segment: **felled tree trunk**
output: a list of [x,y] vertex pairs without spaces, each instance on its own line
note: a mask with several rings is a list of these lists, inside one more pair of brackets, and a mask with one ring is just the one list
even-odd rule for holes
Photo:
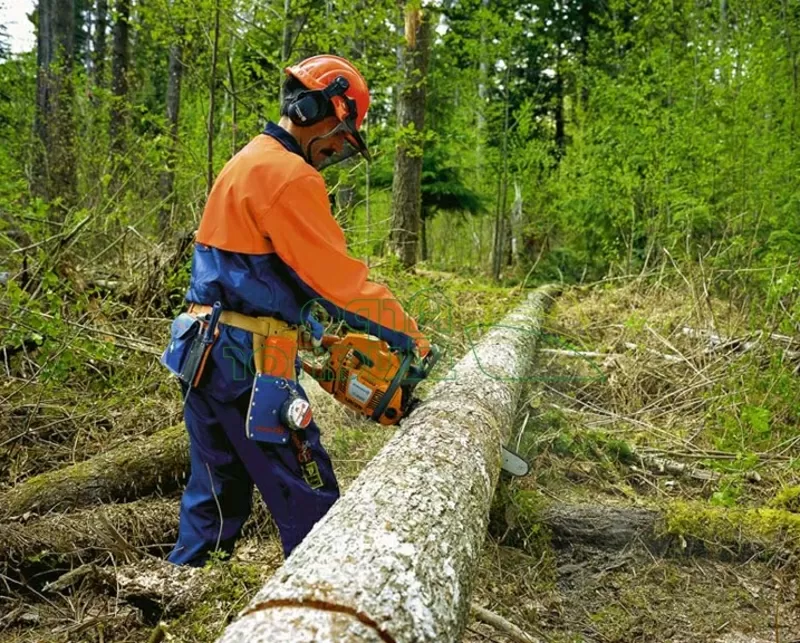
[[[32,477],[0,495],[0,517],[20,517],[27,513],[42,514],[52,511],[63,511],[110,502],[123,502],[140,498],[157,491],[164,493],[174,490],[183,484],[189,473],[188,439],[183,423],[135,440],[79,463]],[[330,397],[311,379],[302,381],[312,405],[319,405]],[[336,459],[336,450],[334,446],[330,452]]]
[[27,559],[35,556],[39,561],[44,556],[51,556],[58,559],[61,564],[91,559],[105,550],[114,553],[117,560],[174,542],[177,535],[178,519],[178,502],[174,499],[159,498],[85,509],[67,514],[55,514],[24,521],[13,521],[0,524],[0,561],[15,567]]
[[103,503],[133,499],[158,491],[167,491],[175,488],[183,481],[189,466],[187,434],[182,425],[176,425],[71,466],[34,476],[0,496],[0,516],[20,516],[29,512],[41,514],[51,511],[62,511]]
[[458,641],[467,621],[473,572],[486,531],[490,503],[500,471],[501,447],[507,440],[520,394],[529,372],[540,326],[549,298],[539,291],[488,333],[431,392],[429,399],[410,415],[380,454],[370,462],[348,491],[292,554],[280,571],[259,591],[249,606],[225,632],[221,641],[383,641],[443,642]]
[[492,532],[501,538],[505,544],[526,548],[531,534],[537,546],[541,546],[542,538],[557,549],[579,545],[612,551],[639,545],[645,547],[650,554],[659,556],[698,555],[714,559],[746,561],[755,557],[786,559],[795,558],[800,550],[800,517],[791,506],[773,506],[730,508],[713,506],[704,501],[672,501],[657,506],[641,507],[597,504],[552,502],[528,490],[500,498],[492,510]]

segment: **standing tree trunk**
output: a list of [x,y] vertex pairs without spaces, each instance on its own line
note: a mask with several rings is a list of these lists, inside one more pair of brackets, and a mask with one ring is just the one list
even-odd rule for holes
[[427,236],[427,217],[423,216],[421,218],[421,255],[422,261],[427,261],[429,257],[428,241]]
[[514,184],[515,198],[511,209],[509,231],[509,251],[510,255],[508,265],[512,264],[514,259],[520,257],[520,249],[519,236],[522,228],[523,204],[522,192],[518,182],[515,179]]
[[66,209],[74,205],[76,197],[76,183],[73,110],[74,88],[71,75],[74,54],[75,0],[40,0],[37,40],[37,107],[34,127],[39,143],[34,162],[32,190],[34,194],[49,201],[57,198],[61,198],[61,206]]
[[555,80],[555,84],[556,102],[554,118],[555,122],[555,142],[559,158],[564,154],[566,145],[565,130],[565,101],[563,60],[560,52],[561,48],[560,41],[557,45],[559,52],[556,59]]
[[213,162],[213,144],[215,124],[215,101],[216,75],[220,26],[220,11],[219,0],[217,0],[215,7],[214,37],[213,42],[209,89],[210,94],[209,99],[209,110],[207,128],[207,194],[209,194],[212,188],[214,179]]
[[230,49],[226,58],[226,62],[228,75],[228,81],[231,99],[231,156],[235,155],[238,149],[238,100],[236,92],[236,83],[233,65],[234,39],[232,36],[231,41]]
[[106,47],[106,35],[108,20],[108,0],[97,0],[93,52],[93,81],[96,88],[101,88],[105,87],[105,69]]
[[127,108],[126,104],[128,89],[128,71],[130,64],[129,35],[130,0],[117,0],[116,11],[117,17],[114,25],[113,42],[112,81],[112,90],[113,98],[110,123],[110,133],[111,149],[113,153],[120,154],[124,152],[127,127]]
[[[403,0],[397,0],[397,10],[395,13],[395,22],[394,26],[397,40],[396,51],[395,49],[396,59],[396,65],[398,70],[403,70],[405,67],[405,13]],[[399,113],[400,107],[400,96],[402,92],[402,81],[399,81],[392,91],[393,107],[398,124],[400,119]]]
[[159,215],[159,232],[163,238],[166,234],[170,226],[170,218],[175,201],[174,187],[175,179],[175,166],[179,135],[180,94],[183,69],[182,57],[183,53],[183,26],[179,26],[176,30],[176,39],[170,48],[168,67],[168,82],[166,100],[166,115],[169,126],[170,142],[170,148],[167,169],[163,170],[160,176],[160,193],[162,201],[162,205]]
[[283,103],[283,82],[286,77],[283,71],[284,67],[288,65],[293,52],[294,45],[308,17],[309,8],[305,13],[292,16],[291,0],[284,0],[284,20],[282,30],[281,46],[280,80],[279,105]]
[[355,180],[350,173],[357,161],[354,157],[341,162],[340,166],[342,174],[340,175],[339,186],[336,192],[336,200],[337,204],[336,219],[347,235],[353,208],[355,204],[356,193]]
[[397,146],[394,169],[392,197],[392,227],[390,239],[393,250],[406,268],[412,267],[416,261],[421,212],[422,149],[424,128],[425,88],[429,51],[430,24],[421,9],[408,6],[406,10],[405,32],[406,40],[403,88],[398,100],[398,127],[402,133]]
[[501,172],[498,178],[498,191],[496,207],[492,259],[492,274],[494,280],[499,280],[503,264],[504,250],[506,235],[505,231],[506,223],[507,183],[509,111],[509,67],[506,67],[504,95],[505,93],[505,112],[502,142],[501,163]]
[[288,63],[291,52],[291,43],[292,39],[290,23],[291,5],[291,0],[284,0],[284,11],[282,32],[281,47],[280,76],[279,105],[283,105],[284,91],[283,85],[285,77],[283,70]]
[[[488,22],[483,20],[480,38],[479,65],[478,92],[478,104],[476,112],[477,146],[476,144],[476,168],[478,185],[482,185],[483,169],[483,144],[486,133],[486,120],[485,116],[488,78],[489,76],[488,53],[486,45],[486,35],[488,28]],[[489,12],[489,0],[482,0],[481,4],[483,12]]]
[[589,95],[589,91],[587,79],[589,68],[589,53],[590,49],[589,38],[593,22],[592,13],[595,8],[593,4],[593,0],[582,0],[580,6],[578,17],[579,23],[578,31],[580,39],[578,47],[578,72],[576,75],[576,107],[575,111],[583,115],[588,108]]

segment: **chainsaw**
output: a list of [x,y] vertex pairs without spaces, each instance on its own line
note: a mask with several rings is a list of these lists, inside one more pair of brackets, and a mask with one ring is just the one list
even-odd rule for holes
[[[358,333],[347,333],[342,337],[330,334],[322,335],[321,348],[327,352],[327,357],[321,366],[302,360],[303,370],[317,381],[323,389],[347,407],[383,425],[395,425],[412,411],[419,401],[412,394],[417,385],[427,377],[441,356],[440,349],[433,344],[425,357],[419,358],[412,352],[393,351],[385,341],[366,334]],[[528,462],[512,451],[503,447],[502,458],[502,469],[513,476],[525,476],[529,470]]]
[[392,351],[387,342],[366,334],[348,333],[343,337],[327,334],[322,337],[322,347],[327,353],[327,358],[322,365],[315,365],[304,360],[302,364],[304,371],[317,381],[323,389],[344,405],[383,425],[394,425],[411,412],[418,401],[413,395],[413,391],[420,382],[426,378],[440,357],[440,350],[433,345],[425,358],[416,358],[413,352]]

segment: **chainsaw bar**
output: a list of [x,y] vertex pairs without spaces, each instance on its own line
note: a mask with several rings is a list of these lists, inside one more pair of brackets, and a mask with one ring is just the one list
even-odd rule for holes
[[504,447],[502,449],[502,470],[516,477],[521,477],[527,475],[530,469],[529,463],[516,453]]

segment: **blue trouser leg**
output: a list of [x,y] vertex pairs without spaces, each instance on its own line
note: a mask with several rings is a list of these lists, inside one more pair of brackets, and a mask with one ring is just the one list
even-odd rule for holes
[[200,566],[207,562],[209,552],[219,549],[230,554],[251,509],[252,483],[216,415],[212,406],[200,391],[193,390],[185,402],[184,415],[190,442],[190,461],[191,473],[181,501],[179,535],[177,543],[168,558],[173,563]]
[[168,560],[176,563],[202,565],[219,540],[221,550],[230,551],[250,510],[250,485],[255,482],[279,529],[284,552],[287,556],[339,497],[339,490],[330,460],[320,441],[320,432],[315,422],[299,435],[306,441],[319,470],[322,487],[313,490],[303,477],[293,445],[273,445],[249,440],[245,433],[245,417],[249,403],[249,393],[229,403],[223,403],[195,388],[186,399],[185,414],[190,443],[192,473],[182,501],[179,540]]

